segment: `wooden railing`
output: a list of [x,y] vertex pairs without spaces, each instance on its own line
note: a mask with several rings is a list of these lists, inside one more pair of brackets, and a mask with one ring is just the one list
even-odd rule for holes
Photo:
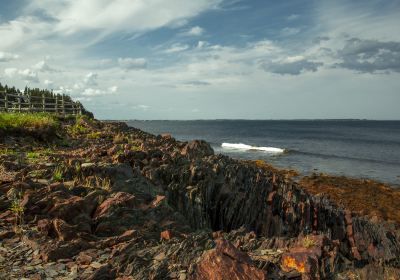
[[64,100],[67,98],[63,95],[57,95],[54,97],[50,97],[43,94],[40,96],[29,94],[1,92],[0,90],[0,111],[9,112],[45,112],[56,113],[66,115],[78,115],[82,114],[82,107],[81,103],[68,100]]

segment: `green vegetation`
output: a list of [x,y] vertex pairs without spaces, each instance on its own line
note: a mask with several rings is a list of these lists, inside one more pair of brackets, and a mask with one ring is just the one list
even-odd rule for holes
[[90,139],[98,139],[102,137],[102,133],[100,132],[92,132],[88,134],[87,133],[87,138]]
[[316,244],[314,240],[308,236],[306,236],[303,240],[303,246],[306,248],[310,248],[315,246]]
[[36,159],[40,157],[40,153],[36,152],[28,152],[26,155],[27,158],[33,160],[31,159]]
[[120,133],[118,134],[116,134],[113,139],[113,143],[115,144],[119,144],[126,143],[127,141],[126,136],[125,138],[124,134]]
[[14,213],[15,219],[15,225],[14,229],[15,233],[19,234],[22,233],[22,229],[24,214],[24,208],[25,207],[21,206],[21,199],[22,195],[23,194],[19,193],[19,196],[15,196],[11,202],[10,211]]
[[0,149],[0,155],[15,155],[16,153],[16,151],[15,150],[6,148],[7,149]]
[[52,180],[58,182],[59,182],[63,181],[63,177],[64,173],[62,168],[60,167],[58,167],[54,170]]
[[36,130],[51,129],[55,129],[59,127],[59,122],[55,115],[47,113],[0,113],[0,130],[6,131],[21,130]]

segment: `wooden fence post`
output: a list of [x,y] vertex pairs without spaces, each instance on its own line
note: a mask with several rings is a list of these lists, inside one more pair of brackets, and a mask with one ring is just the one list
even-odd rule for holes
[[56,95],[55,100],[55,112],[57,115],[58,111],[58,95]]
[[62,114],[65,115],[65,106],[64,97],[64,93],[62,96]]
[[46,110],[45,95],[46,94],[42,93],[42,112],[45,112]]
[[5,111],[8,112],[8,95],[6,91],[5,94],[5,99],[4,103]]
[[30,106],[32,106],[31,101],[31,94],[28,93],[27,97],[28,99],[28,112],[31,112],[32,107]]
[[21,110],[21,105],[22,93],[19,93],[17,99],[18,97],[18,111],[20,114]]

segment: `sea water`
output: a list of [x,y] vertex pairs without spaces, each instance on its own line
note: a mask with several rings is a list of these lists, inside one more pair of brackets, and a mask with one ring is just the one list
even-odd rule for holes
[[169,133],[178,140],[187,141],[195,139],[202,139],[208,141],[216,152],[240,159],[262,159],[278,167],[296,169],[305,175],[314,172],[321,172],[336,175],[342,175],[359,178],[367,178],[379,180],[400,187],[400,121],[373,121],[351,120],[298,120],[294,121],[234,120],[203,120],[201,121],[127,121],[128,125],[135,127],[154,134]]

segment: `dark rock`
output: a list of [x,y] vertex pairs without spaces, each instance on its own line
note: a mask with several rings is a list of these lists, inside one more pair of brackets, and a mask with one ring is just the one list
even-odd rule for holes
[[234,279],[240,280],[241,279],[245,280],[260,279],[267,279],[265,272],[255,267],[248,255],[238,250],[231,244],[225,240],[220,239],[216,241],[217,247],[205,253],[201,260],[197,265],[194,275],[189,279],[198,280],[211,280]]
[[200,158],[207,156],[213,155],[215,153],[214,152],[210,145],[206,142],[202,140],[196,140],[189,142],[181,151],[182,155],[189,158],[189,159]]
[[107,264],[108,265],[104,265],[99,268],[91,275],[86,279],[90,280],[111,280],[115,279],[115,272],[112,267],[111,265]]
[[97,224],[95,231],[96,235],[103,236],[107,236],[118,235],[122,233],[126,230],[136,222],[137,218],[133,209],[138,207],[137,201],[134,196],[128,193],[118,192],[112,197],[105,200],[96,210],[93,216],[94,219]]

